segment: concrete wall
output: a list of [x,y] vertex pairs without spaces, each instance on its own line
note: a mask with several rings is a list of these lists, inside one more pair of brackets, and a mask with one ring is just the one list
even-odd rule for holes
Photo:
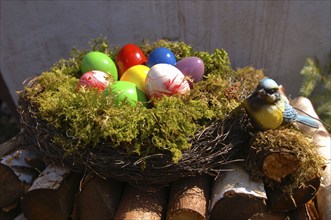
[[211,51],[215,48],[225,48],[229,54],[234,68],[251,65],[257,68],[265,69],[266,74],[274,78],[284,85],[288,93],[297,96],[301,82],[300,71],[307,56],[315,56],[324,63],[328,54],[331,50],[331,15],[331,1],[325,1],[178,1],[154,1],[150,0],[128,1],[17,1],[1,0],[1,59],[0,68],[12,96],[16,99],[15,91],[22,89],[22,81],[49,68],[52,64],[62,57],[67,57],[69,51],[72,47],[87,48],[87,44],[90,39],[103,35],[107,37],[112,44],[120,46],[127,43],[139,42],[144,39],[155,40],[162,38],[178,41],[184,41],[199,50]]

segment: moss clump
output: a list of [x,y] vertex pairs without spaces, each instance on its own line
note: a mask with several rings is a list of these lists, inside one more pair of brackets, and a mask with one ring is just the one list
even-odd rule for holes
[[[312,179],[321,177],[322,175],[323,168],[325,164],[324,158],[317,153],[317,145],[309,138],[300,132],[292,128],[280,128],[278,129],[265,131],[256,133],[251,139],[250,146],[255,153],[249,155],[246,161],[247,165],[247,168],[251,174],[252,178],[257,179],[262,179],[267,184],[272,187],[282,188],[285,192],[292,192],[292,190],[303,186],[307,186]],[[289,152],[297,157],[298,161],[299,161],[297,169],[283,180],[279,182],[274,181],[265,176],[260,164],[257,164],[256,152]]]
[[158,40],[160,41],[151,42],[145,41],[140,44],[141,49],[145,54],[149,54],[152,50],[158,47],[165,47],[169,49],[175,54],[176,60],[180,60],[186,57],[193,56],[199,57],[204,61],[205,67],[205,76],[212,74],[217,75],[225,77],[229,74],[230,78],[234,76],[230,76],[234,71],[232,70],[230,60],[227,53],[224,49],[215,49],[213,53],[211,54],[207,52],[203,51],[196,51],[189,45],[182,42],[176,42],[164,40]]
[[[82,74],[80,68],[82,58],[89,50],[81,50],[73,49],[68,59],[61,59],[48,71],[35,78],[21,95],[36,111],[36,116],[53,127],[56,133],[52,140],[62,147],[64,152],[69,153],[83,148],[98,147],[99,142],[111,142],[113,148],[120,148],[129,154],[137,154],[143,156],[158,152],[168,151],[172,153],[174,162],[180,161],[183,151],[191,147],[190,139],[197,131],[213,120],[225,118],[227,114],[239,105],[243,97],[253,90],[260,78],[248,77],[244,75],[258,72],[251,68],[238,71],[232,70],[226,51],[216,49],[214,53],[210,54],[206,52],[194,51],[191,46],[181,42],[171,42],[162,40],[152,43],[141,43],[141,47],[147,56],[151,50],[157,47],[167,47],[175,53],[177,60],[189,56],[199,56],[204,60],[206,68],[205,80],[197,83],[191,93],[181,96],[165,97],[158,101],[153,108],[147,108],[139,104],[134,107],[124,101],[121,105],[115,105],[114,97],[95,91],[77,90],[76,86],[79,78]],[[96,39],[91,42],[91,50],[104,52],[114,59],[118,48],[109,46],[105,39]]]

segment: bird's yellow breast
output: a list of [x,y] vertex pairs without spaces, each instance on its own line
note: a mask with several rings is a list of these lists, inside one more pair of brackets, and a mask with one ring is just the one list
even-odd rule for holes
[[246,109],[247,109],[249,114],[262,129],[274,129],[278,127],[282,124],[283,120],[283,118],[284,106],[282,102],[277,102],[277,104],[271,105],[267,104],[265,105],[261,108],[253,111],[248,104],[247,102],[245,105]]

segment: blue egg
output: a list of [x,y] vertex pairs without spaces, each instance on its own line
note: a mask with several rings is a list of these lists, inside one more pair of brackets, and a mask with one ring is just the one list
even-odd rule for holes
[[161,47],[153,50],[150,54],[147,61],[147,66],[150,67],[154,66],[154,65],[162,63],[166,64],[175,65],[176,63],[176,59],[174,54],[173,53],[173,52],[166,48],[162,47]]

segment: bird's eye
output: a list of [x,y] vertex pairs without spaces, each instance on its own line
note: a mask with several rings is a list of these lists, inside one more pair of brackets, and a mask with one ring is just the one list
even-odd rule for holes
[[277,90],[277,89],[268,89],[265,91],[269,94],[273,94],[278,91]]

